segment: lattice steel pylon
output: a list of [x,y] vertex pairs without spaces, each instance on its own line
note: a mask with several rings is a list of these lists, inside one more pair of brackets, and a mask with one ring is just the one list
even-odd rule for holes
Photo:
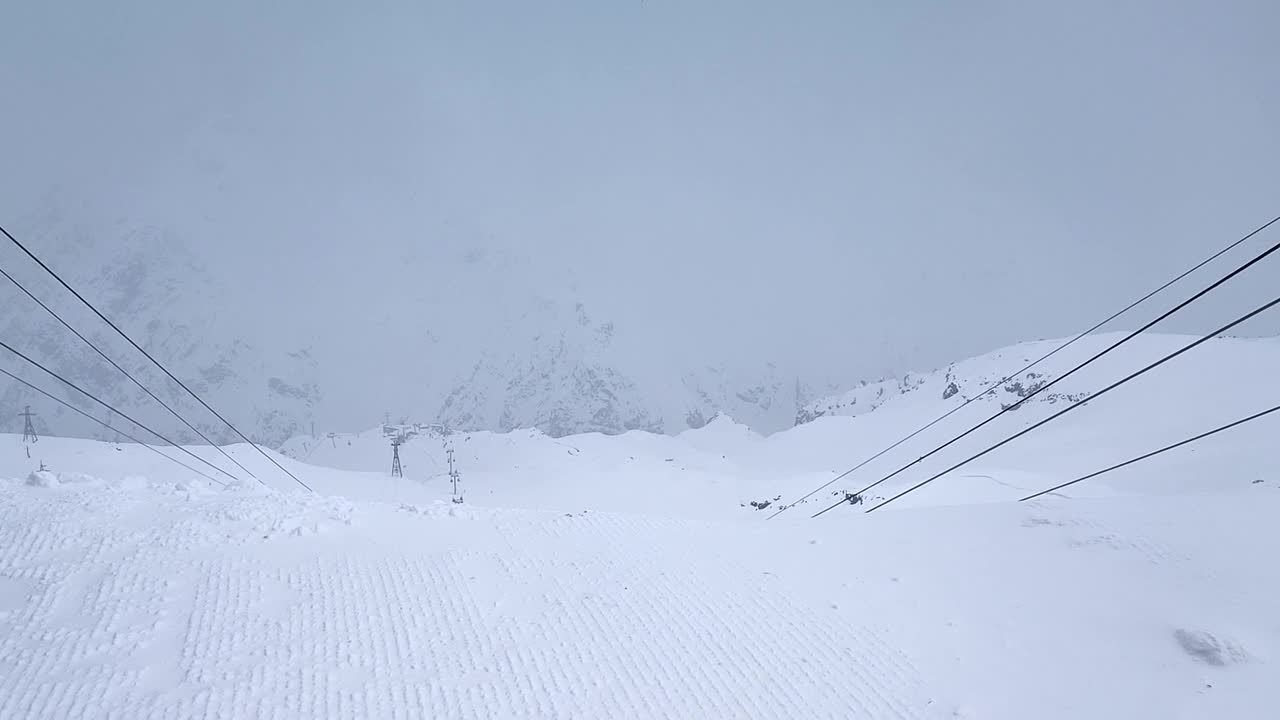
[[26,406],[24,412],[18,415],[24,418],[24,430],[23,441],[27,443],[33,443],[38,442],[39,438],[36,432],[32,420],[36,415],[30,411],[30,406]]
[[400,438],[398,437],[392,440],[393,454],[392,468],[391,473],[393,477],[403,477],[401,462],[399,454],[399,449],[401,442]]

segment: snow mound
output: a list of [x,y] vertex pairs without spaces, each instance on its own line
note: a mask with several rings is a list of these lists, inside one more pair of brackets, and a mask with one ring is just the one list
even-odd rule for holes
[[25,483],[27,486],[48,488],[57,485],[100,485],[104,484],[103,480],[94,476],[78,472],[54,472],[46,470],[38,470],[30,473]]
[[32,487],[51,487],[57,483],[57,478],[54,473],[46,471],[36,471],[29,474],[25,484]]
[[1174,633],[1174,638],[1185,653],[1195,660],[1210,665],[1219,667],[1247,662],[1251,657],[1239,644],[1229,639],[1222,638],[1203,630],[1191,630],[1179,628]]

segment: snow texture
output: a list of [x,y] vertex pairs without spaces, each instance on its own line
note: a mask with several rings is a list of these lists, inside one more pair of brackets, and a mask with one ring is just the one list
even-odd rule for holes
[[[244,445],[226,449],[267,482],[209,483],[135,446],[45,436],[27,457],[19,435],[0,435],[0,557],[0,717],[521,718],[1139,718],[1273,718],[1280,567],[1268,557],[1279,544],[1280,493],[1273,452],[1277,422],[1258,423],[1027,504],[1015,498],[1252,411],[1269,395],[1275,343],[1223,339],[1164,375],[1091,405],[875,514],[844,506],[812,522],[808,515],[930,446],[924,439],[768,522],[768,515],[955,403],[942,392],[1000,372],[963,363],[855,417],[825,417],[768,437],[721,415],[675,437],[641,432],[554,437],[537,430],[442,435],[424,427],[400,446],[406,477],[390,477],[390,446],[384,430],[291,439],[278,459],[318,491],[305,494]],[[455,449],[467,502],[452,504],[443,462],[445,442]],[[999,435],[1043,417],[1054,408],[1049,400],[1008,415]],[[1117,363],[1134,363],[1177,346],[1183,339],[1157,336]],[[935,466],[932,459],[871,493],[881,498],[916,481]],[[957,412],[955,429],[998,408],[1000,397]],[[950,463],[991,437],[980,435],[935,462]],[[1236,392],[1242,377],[1256,380],[1256,392]]]

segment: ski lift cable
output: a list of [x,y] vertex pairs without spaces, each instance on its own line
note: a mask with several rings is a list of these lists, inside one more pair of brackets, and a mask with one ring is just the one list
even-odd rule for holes
[[[135,384],[139,388],[208,444],[214,448],[248,475],[256,479],[253,473],[246,468],[164,401],[105,353],[101,348],[73,327],[56,312],[37,297],[21,283],[0,266],[0,274],[8,280],[73,334],[86,344],[113,367]],[[218,471],[234,480],[239,480],[234,475],[218,467]]]
[[93,305],[21,242],[4,228],[0,226],[0,232],[91,311],[200,404],[260,454],[297,483],[309,491],[315,492],[305,483],[262,449],[259,445],[250,439],[234,425],[214,409],[203,399]]
[[[1085,398],[958,463],[909,488],[865,511],[869,513],[885,506],[929,484],[963,466],[990,453],[999,448],[1098,398],[1140,376],[1221,335],[1241,324],[1270,309],[1280,303],[1280,296],[1229,323],[1154,362]],[[815,518],[842,503],[837,503],[814,515]]]
[[220,470],[207,460],[196,455],[189,450],[137,420],[75,384],[4,342],[0,340],[0,347],[13,354],[98,404],[114,413],[187,455],[215,470]]
[[1280,411],[1280,404],[1270,408],[1203,433],[1163,447],[1159,449],[1061,484],[1022,498],[1018,502],[1025,502],[1057,491],[1076,484],[1131,465],[1161,454],[1190,444]]
[[226,488],[226,483],[188,465],[182,461],[167,454],[155,447],[143,442],[119,429],[43,389],[0,367],[0,373],[59,404],[120,435],[175,463],[192,472],[221,486]]
[[[937,425],[974,402],[992,393],[1011,379],[1029,371],[1101,328],[1143,304],[1155,296],[1259,234],[1280,220],[1280,216],[1276,216],[1160,286],[1013,373],[988,386],[982,391],[864,460],[848,470],[829,480],[792,503],[781,508],[767,519],[773,518],[864,467]],[[872,485],[862,491],[870,489]]]

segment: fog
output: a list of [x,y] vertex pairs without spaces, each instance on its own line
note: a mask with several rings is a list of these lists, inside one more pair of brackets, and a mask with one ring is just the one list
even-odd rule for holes
[[[724,362],[776,362],[797,373],[854,380],[932,367],[1022,340],[1067,335],[1082,329],[1280,212],[1280,93],[1279,6],[1272,2],[669,2],[234,2],[215,3],[93,2],[8,3],[0,13],[7,39],[0,46],[0,222],[58,260],[70,276],[90,283],[121,241],[121,227],[155,226],[206,270],[212,292],[182,312],[219,315],[219,332],[252,339],[265,352],[317,345],[353,379],[330,396],[381,407],[403,376],[368,373],[387,357],[410,352],[418,367],[460,367],[506,339],[534,297],[584,305],[593,318],[614,321],[622,353],[633,363],[681,367]],[[1278,271],[1267,264],[1167,329],[1203,332],[1269,299]],[[92,252],[59,255],[60,229],[72,223],[94,238]],[[1257,322],[1247,332],[1275,333],[1278,323]],[[20,265],[9,247],[0,264]]]

